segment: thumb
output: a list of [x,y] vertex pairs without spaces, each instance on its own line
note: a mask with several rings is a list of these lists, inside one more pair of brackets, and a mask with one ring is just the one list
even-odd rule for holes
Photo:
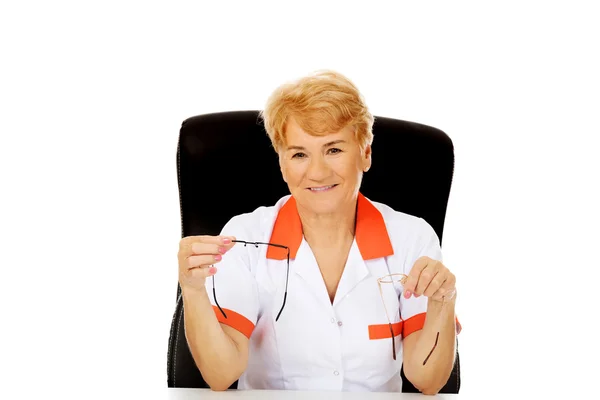
[[414,291],[417,285],[417,278],[413,275],[409,275],[407,278],[405,283],[403,287],[404,290],[403,295],[406,299],[410,298]]

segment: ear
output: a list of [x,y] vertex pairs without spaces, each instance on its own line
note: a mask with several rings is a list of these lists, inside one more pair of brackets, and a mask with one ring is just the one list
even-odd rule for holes
[[366,145],[364,152],[363,150],[362,161],[363,172],[367,172],[371,167],[372,163],[372,150],[371,145]]

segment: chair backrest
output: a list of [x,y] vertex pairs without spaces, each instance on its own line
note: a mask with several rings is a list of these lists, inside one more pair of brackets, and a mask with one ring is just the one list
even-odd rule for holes
[[[235,215],[253,211],[258,207],[272,205],[289,191],[281,176],[277,156],[266,133],[258,110],[205,114],[192,117],[182,123],[177,151],[177,167],[181,217],[182,237],[201,234],[218,235],[227,221]],[[454,169],[454,152],[452,140],[439,129],[411,122],[376,116],[373,129],[374,137],[371,169],[364,175],[361,191],[368,199],[384,203],[396,210],[423,218],[433,227],[442,243],[444,222]],[[183,333],[183,307],[177,286],[177,304],[171,327],[168,358],[168,387],[207,387],[193,360]],[[460,367],[457,353],[457,361],[451,376],[441,393],[458,393],[460,385]],[[403,392],[418,392],[403,374]]]

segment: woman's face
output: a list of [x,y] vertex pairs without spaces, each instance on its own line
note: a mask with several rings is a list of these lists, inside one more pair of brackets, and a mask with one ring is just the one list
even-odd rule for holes
[[355,199],[360,187],[363,172],[371,167],[371,147],[367,146],[364,152],[361,152],[359,144],[356,140],[352,127],[347,127],[336,133],[332,133],[325,136],[313,136],[302,130],[293,118],[288,121],[286,129],[286,141],[279,152],[280,165],[283,177],[299,207],[306,209],[318,214],[332,213],[338,210]]

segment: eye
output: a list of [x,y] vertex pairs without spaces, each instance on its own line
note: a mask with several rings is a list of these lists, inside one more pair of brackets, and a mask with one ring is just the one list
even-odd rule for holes
[[292,157],[293,158],[302,158],[306,155],[304,153],[298,152],[299,153],[295,153]]
[[342,152],[342,150],[338,148],[332,148],[328,150],[330,154],[337,154]]

